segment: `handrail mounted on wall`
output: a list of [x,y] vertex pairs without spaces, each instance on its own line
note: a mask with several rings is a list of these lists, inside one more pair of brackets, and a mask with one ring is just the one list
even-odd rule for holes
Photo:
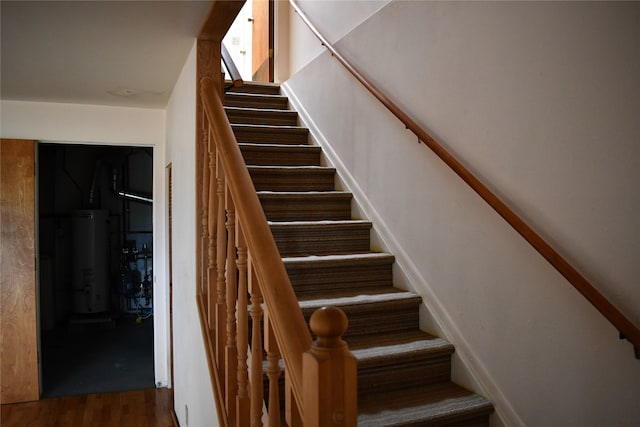
[[357,69],[321,34],[294,0],[290,0],[290,4],[303,21],[331,54],[338,61],[375,97],[414,134],[441,159],[504,219],[537,251],[560,273],[619,331],[621,335],[633,344],[636,357],[640,359],[640,328],[637,327],[564,258],[496,195],[406,113]]

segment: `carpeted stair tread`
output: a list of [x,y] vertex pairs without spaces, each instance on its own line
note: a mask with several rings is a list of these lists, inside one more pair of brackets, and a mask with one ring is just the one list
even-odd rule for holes
[[308,221],[268,221],[268,224],[272,227],[280,227],[297,226],[301,227],[318,228],[322,228],[328,226],[339,226],[348,227],[354,225],[358,225],[368,229],[370,229],[372,225],[370,221],[366,220],[350,219],[348,220],[330,220]]
[[487,417],[493,410],[492,404],[484,398],[450,382],[419,387],[409,389],[383,392],[360,399],[359,406],[358,426],[367,427],[433,426],[458,425],[488,425]]
[[259,196],[267,196],[271,195],[280,197],[293,199],[302,198],[306,196],[315,196],[325,198],[346,198],[351,199],[352,196],[351,193],[340,191],[313,191],[301,192],[279,191],[272,191],[265,190],[261,191],[258,191]]
[[387,334],[373,334],[352,339],[348,344],[349,348],[358,360],[360,365],[370,363],[376,363],[394,358],[399,354],[418,355],[426,353],[433,354],[444,354],[449,355],[454,352],[454,346],[445,340],[418,330],[414,330],[403,333]]
[[370,229],[372,225],[370,221],[366,220],[352,219],[347,220],[329,220],[307,221],[267,221],[271,228],[290,227],[318,228],[329,227],[344,227],[357,226]]
[[264,171],[274,173],[281,172],[285,173],[308,172],[312,173],[317,172],[330,172],[335,173],[335,168],[323,166],[312,166],[306,165],[296,166],[274,165],[248,165],[247,168],[251,171]]
[[263,132],[275,132],[288,131],[297,132],[303,134],[308,135],[308,128],[300,126],[294,125],[268,125],[246,124],[231,124],[232,128],[236,130],[248,129]]
[[394,288],[383,289],[385,290],[364,292],[356,294],[356,295],[338,292],[318,298],[314,298],[308,299],[300,298],[299,304],[302,310],[314,310],[326,306],[335,306],[347,311],[351,307],[358,307],[363,308],[383,305],[387,308],[396,305],[418,305],[422,302],[420,296],[412,292],[404,291]]
[[370,252],[366,253],[349,254],[335,255],[324,255],[322,256],[314,255],[299,257],[286,257],[282,259],[286,267],[306,267],[304,266],[314,267],[329,268],[339,266],[353,266],[359,264],[364,264],[369,266],[374,265],[391,265],[395,260],[394,256],[387,253]]

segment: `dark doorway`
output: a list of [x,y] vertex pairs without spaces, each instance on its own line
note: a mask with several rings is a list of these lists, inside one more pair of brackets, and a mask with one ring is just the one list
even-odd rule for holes
[[38,243],[40,282],[40,328],[42,359],[42,388],[44,397],[48,397],[131,390],[154,387],[153,345],[153,221],[152,217],[153,149],[148,147],[132,147],[39,143],[38,150]]

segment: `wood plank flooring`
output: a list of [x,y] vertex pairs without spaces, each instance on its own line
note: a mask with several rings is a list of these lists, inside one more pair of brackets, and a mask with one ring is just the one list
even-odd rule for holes
[[0,423],[4,427],[21,427],[25,426],[44,427],[54,426],[77,427],[173,427],[172,406],[172,393],[170,389],[161,388],[145,390],[56,398],[25,403],[2,405]]

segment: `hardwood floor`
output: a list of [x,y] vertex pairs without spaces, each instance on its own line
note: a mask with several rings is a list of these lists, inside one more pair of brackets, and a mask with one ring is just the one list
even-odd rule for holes
[[144,390],[102,394],[93,394],[82,396],[55,398],[26,403],[2,405],[0,422],[3,427],[21,427],[25,426],[44,427],[52,426],[79,427],[89,426],[94,427],[174,427],[171,409],[172,393],[170,389],[162,388]]

